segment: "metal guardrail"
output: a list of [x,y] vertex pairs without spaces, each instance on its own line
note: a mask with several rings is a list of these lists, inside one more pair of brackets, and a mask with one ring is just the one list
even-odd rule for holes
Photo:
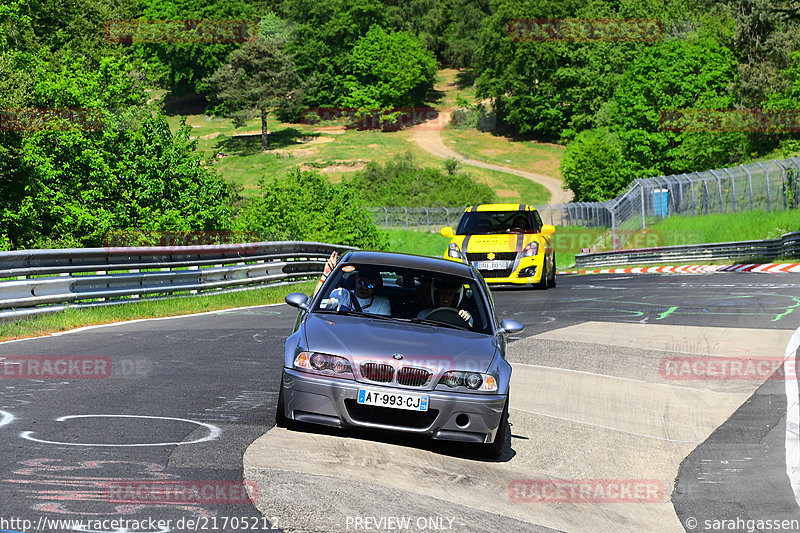
[[356,248],[322,243],[289,241],[199,246],[152,247],[120,247],[0,252],[0,319],[12,319],[88,305],[111,305],[126,301],[134,302],[143,296],[171,295],[181,292],[192,294],[300,280],[320,275],[329,254],[335,250],[342,252]]
[[669,263],[674,262],[712,260],[727,260],[744,259],[752,257],[761,257],[772,259],[783,257],[800,257],[800,232],[786,233],[781,238],[775,239],[673,246],[643,249],[620,250],[576,255],[576,267],[581,268],[634,264]]

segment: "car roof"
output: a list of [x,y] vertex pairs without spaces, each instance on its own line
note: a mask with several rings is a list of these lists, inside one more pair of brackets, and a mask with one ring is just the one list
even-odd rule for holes
[[499,204],[483,204],[472,206],[465,207],[465,212],[488,211],[536,211],[535,206],[526,204],[497,203]]
[[426,256],[388,252],[366,251],[357,250],[349,252],[343,257],[343,262],[383,266],[412,268],[473,278],[474,276],[471,268],[465,264],[443,259]]

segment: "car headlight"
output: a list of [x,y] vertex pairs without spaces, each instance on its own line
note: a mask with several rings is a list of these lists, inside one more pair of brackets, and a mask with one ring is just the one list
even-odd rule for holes
[[348,360],[342,357],[331,355],[305,351],[299,353],[294,360],[294,367],[297,369],[327,374],[344,377],[353,377],[352,369]]
[[451,388],[455,388],[462,386],[472,390],[487,392],[494,392],[498,390],[498,386],[496,378],[493,375],[474,372],[449,371],[444,374],[440,380],[440,384],[446,385]]
[[448,248],[448,257],[463,260],[461,261],[466,261],[466,258],[459,248],[457,244],[451,242]]
[[533,257],[537,255],[539,250],[539,242],[534,240],[526,246],[523,250],[521,257]]

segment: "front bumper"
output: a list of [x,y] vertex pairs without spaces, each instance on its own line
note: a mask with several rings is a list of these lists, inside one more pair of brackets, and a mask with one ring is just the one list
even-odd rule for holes
[[[293,420],[339,427],[360,427],[393,430],[429,436],[434,439],[481,443],[492,443],[499,425],[506,400],[506,395],[471,394],[389,387],[340,379],[322,377],[284,368],[283,372],[285,415]],[[428,413],[420,413],[398,409],[358,405],[356,401],[360,387],[389,392],[423,394],[429,397]]]
[[[529,285],[533,284],[540,283],[545,275],[544,271],[545,253],[540,253],[533,257],[521,258],[515,261],[510,269],[502,271],[479,270],[487,284]],[[463,263],[461,259],[453,258],[445,254],[445,258],[453,261]]]

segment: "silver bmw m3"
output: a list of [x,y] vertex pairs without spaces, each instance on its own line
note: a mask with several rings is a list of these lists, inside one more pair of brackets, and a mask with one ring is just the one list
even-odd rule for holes
[[294,332],[287,339],[276,418],[279,427],[301,422],[340,427],[361,427],[421,434],[437,439],[479,444],[486,456],[498,457],[505,447],[511,367],[505,358],[506,335],[523,330],[522,324],[512,319],[496,322],[490,290],[473,266],[435,258],[391,253],[353,251],[344,255],[319,291],[311,298],[299,292],[286,297],[287,303],[301,310]]

